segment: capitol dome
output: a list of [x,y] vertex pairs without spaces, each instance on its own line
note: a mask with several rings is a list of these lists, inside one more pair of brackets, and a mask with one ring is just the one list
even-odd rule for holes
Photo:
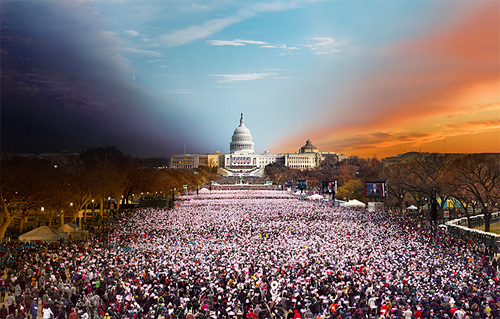
[[235,153],[240,154],[254,154],[254,144],[252,141],[252,136],[249,129],[244,125],[243,114],[242,112],[240,120],[240,125],[235,129],[232,137],[232,141],[230,143],[230,153],[233,154]]

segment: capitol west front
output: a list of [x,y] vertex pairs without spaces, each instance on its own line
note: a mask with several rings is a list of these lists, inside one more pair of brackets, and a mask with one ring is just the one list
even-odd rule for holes
[[326,156],[334,156],[338,160],[345,156],[332,153],[321,153],[308,139],[304,146],[296,153],[273,154],[266,152],[259,154],[255,154],[254,145],[250,131],[244,124],[243,114],[241,114],[239,126],[234,130],[230,144],[230,150],[229,154],[221,154],[217,152],[214,154],[172,154],[170,158],[170,168],[179,169],[183,168],[188,169],[196,168],[200,165],[219,168],[218,173],[223,176],[263,176],[265,167],[269,164],[277,162],[294,169],[309,169],[318,166],[322,159]]

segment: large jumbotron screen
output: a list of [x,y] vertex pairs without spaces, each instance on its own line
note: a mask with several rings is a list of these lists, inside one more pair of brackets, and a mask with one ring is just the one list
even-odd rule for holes
[[336,192],[337,188],[337,181],[322,181],[322,193],[324,194]]
[[373,181],[369,182],[365,182],[365,197],[368,198],[385,198],[386,196],[386,182],[384,181]]

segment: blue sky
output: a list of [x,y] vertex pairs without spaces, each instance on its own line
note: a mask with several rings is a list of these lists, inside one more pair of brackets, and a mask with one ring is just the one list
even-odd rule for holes
[[[424,40],[454,27],[484,6],[497,7],[496,2],[398,1],[82,1],[63,2],[55,1],[2,1],[4,34],[9,36],[2,52],[3,63],[10,64],[1,76],[8,81],[2,88],[4,96],[19,98],[19,89],[11,89],[16,83],[9,74],[26,74],[17,82],[30,83],[26,87],[33,101],[56,101],[57,106],[46,113],[53,114],[60,107],[65,115],[61,121],[72,123],[65,131],[83,124],[80,131],[63,140],[58,130],[44,137],[52,150],[82,148],[100,143],[116,145],[126,152],[135,155],[163,155],[182,152],[185,143],[189,152],[227,152],[232,132],[238,123],[240,113],[244,112],[246,125],[252,132],[257,153],[269,150],[276,153],[296,150],[309,138],[323,150],[359,155],[378,156],[424,146],[432,147],[442,134],[424,141],[410,140],[401,141],[402,136],[422,136],[416,129],[401,133],[401,127],[382,123],[367,133],[377,138],[368,144],[355,134],[357,128],[378,122],[381,113],[390,119],[394,109],[379,107],[380,114],[365,112],[366,102],[385,98],[387,88],[375,88],[364,82],[387,78],[415,76],[413,69],[429,67],[425,54],[400,53],[397,48],[411,46],[414,40]],[[409,92],[398,101],[402,109],[435,88],[397,87],[401,92]],[[494,105],[482,120],[494,120],[493,112],[498,110],[498,94],[493,93],[473,105]],[[19,132],[14,130],[7,135],[7,145],[26,144],[15,140]],[[376,143],[385,143],[390,148],[384,153],[371,150]],[[31,70],[19,66],[20,56],[30,61]],[[458,110],[444,108],[441,117]],[[51,124],[48,118],[37,123],[42,127]],[[20,116],[13,111],[6,116],[13,119]],[[36,133],[25,140],[36,140]],[[494,71],[498,64],[486,66]],[[396,69],[388,76],[384,70]],[[499,34],[492,31],[491,40]],[[357,99],[366,92],[366,99]],[[39,93],[53,91],[49,96]],[[426,121],[423,114],[417,120]],[[12,39],[23,39],[17,44]],[[407,74],[398,74],[402,68]]]

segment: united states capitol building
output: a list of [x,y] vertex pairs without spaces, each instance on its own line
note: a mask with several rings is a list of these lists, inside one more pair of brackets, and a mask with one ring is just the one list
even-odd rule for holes
[[337,160],[345,159],[345,155],[336,154],[332,152],[325,152],[321,153],[318,148],[313,145],[308,138],[305,145],[300,148],[297,153],[272,154],[267,151],[261,154],[255,154],[254,148],[254,144],[250,130],[245,125],[242,113],[239,126],[235,129],[230,142],[230,150],[229,154],[222,154],[218,152],[211,154],[172,154],[170,158],[170,168],[179,169],[192,169],[203,165],[211,167],[218,167],[218,173],[223,176],[263,176],[266,165],[274,163],[281,163],[288,167],[301,170],[315,168],[327,156],[333,157]]

